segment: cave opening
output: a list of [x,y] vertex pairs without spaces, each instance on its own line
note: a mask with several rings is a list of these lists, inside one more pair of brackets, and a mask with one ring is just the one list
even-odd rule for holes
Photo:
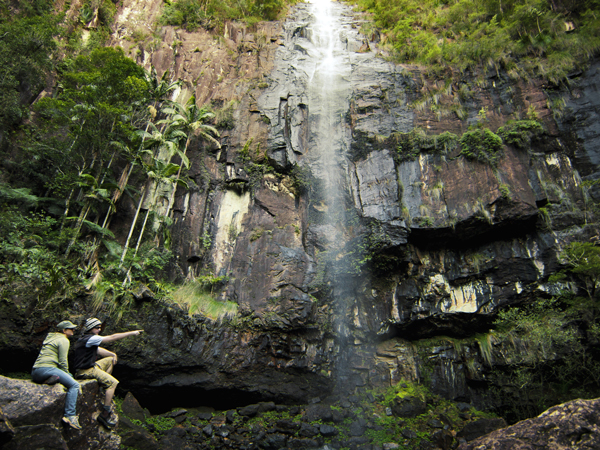
[[192,386],[172,386],[150,387],[130,386],[126,381],[119,384],[117,395],[123,398],[129,391],[136,398],[142,407],[146,409],[153,415],[163,414],[177,408],[211,408],[217,411],[229,410],[266,401],[276,401],[277,399],[266,398],[258,392],[249,392],[236,389],[215,389],[209,390]]

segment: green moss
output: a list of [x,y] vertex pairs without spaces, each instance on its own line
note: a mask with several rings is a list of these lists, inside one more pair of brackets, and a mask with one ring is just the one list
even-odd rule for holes
[[502,154],[502,148],[503,144],[502,139],[488,128],[477,128],[466,132],[460,137],[461,154],[468,159],[475,160],[485,163],[495,167],[497,164]]
[[167,431],[176,426],[176,422],[173,418],[156,416],[152,416],[148,418],[147,417],[146,422],[154,427],[158,432],[162,432]]
[[498,129],[497,134],[501,137],[505,144],[514,146],[518,148],[525,149],[530,148],[532,141],[540,137],[545,132],[543,127],[537,120],[520,120],[518,121],[511,121]]
[[395,133],[389,138],[396,142],[396,158],[398,162],[415,160],[420,153],[424,152],[443,155],[456,148],[458,143],[458,136],[449,132],[445,132],[439,135],[427,135],[423,129],[415,128],[408,133]]

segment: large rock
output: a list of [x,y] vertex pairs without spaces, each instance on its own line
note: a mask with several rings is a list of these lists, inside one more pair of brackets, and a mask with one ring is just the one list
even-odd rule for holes
[[6,416],[0,407],[0,446],[10,441],[13,437],[15,433],[14,428]]
[[522,421],[509,427],[501,429],[467,443],[460,444],[459,450],[535,450],[543,448],[550,448],[556,450],[590,450],[600,448],[600,399],[586,400],[577,399],[551,408],[535,418]]
[[82,430],[75,430],[62,422],[66,390],[61,384],[52,386],[36,384],[30,381],[0,376],[0,408],[4,414],[5,420],[14,426],[14,437],[2,448],[8,450],[30,450],[49,449],[72,450],[117,450],[120,446],[120,438],[113,432],[108,431],[95,420],[101,406],[97,381],[81,381],[82,394],[78,396],[77,411]]

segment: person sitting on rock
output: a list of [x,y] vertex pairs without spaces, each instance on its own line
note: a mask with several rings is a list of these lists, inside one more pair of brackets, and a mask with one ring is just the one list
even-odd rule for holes
[[123,339],[129,336],[138,335],[144,330],[137,330],[114,334],[107,336],[100,336],[102,322],[96,318],[91,318],[86,320],[83,329],[84,334],[79,338],[75,345],[74,358],[74,364],[77,378],[88,379],[96,379],[102,387],[106,389],[105,396],[104,409],[97,419],[102,425],[108,428],[113,428],[117,423],[110,421],[111,404],[118,382],[118,380],[111,375],[115,364],[117,363],[117,354],[100,347],[100,345]]
[[64,385],[67,389],[63,421],[67,424],[76,429],[81,429],[76,412],[76,406],[78,395],[80,391],[80,385],[72,376],[69,372],[68,361],[68,355],[70,344],[68,337],[73,336],[76,325],[66,319],[57,325],[58,332],[52,332],[48,334],[44,341],[40,352],[33,366],[31,374],[34,382],[52,385],[58,383]]

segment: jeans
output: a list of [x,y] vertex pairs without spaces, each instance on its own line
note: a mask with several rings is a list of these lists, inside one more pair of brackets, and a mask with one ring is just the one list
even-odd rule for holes
[[71,375],[57,368],[51,367],[41,367],[37,368],[34,368],[31,373],[33,381],[37,383],[42,383],[51,376],[59,376],[59,382],[67,388],[67,391],[65,405],[65,416],[72,416],[76,415],[76,404],[80,386],[78,382],[73,379]]

